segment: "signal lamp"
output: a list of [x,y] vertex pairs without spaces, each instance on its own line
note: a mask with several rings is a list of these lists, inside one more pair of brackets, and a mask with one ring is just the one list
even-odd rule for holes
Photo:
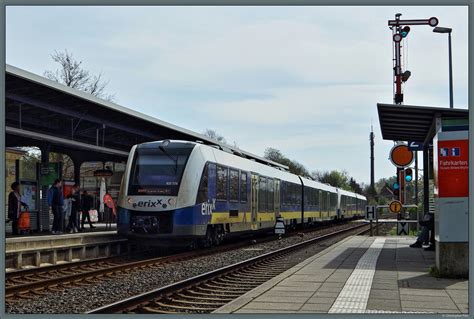
[[410,31],[410,27],[408,26],[404,26],[406,27],[402,28],[401,33],[402,37],[405,38],[408,34]]
[[405,179],[407,182],[411,182],[413,179],[412,173],[413,175],[413,173],[411,168],[407,168],[405,171]]
[[406,70],[406,71],[402,73],[401,78],[402,82],[406,82],[409,78],[411,76],[411,72],[408,70]]

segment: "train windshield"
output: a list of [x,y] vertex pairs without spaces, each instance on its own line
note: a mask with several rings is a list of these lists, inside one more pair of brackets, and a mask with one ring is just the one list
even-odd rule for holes
[[182,145],[178,147],[170,145],[166,147],[158,147],[137,148],[136,150],[131,172],[129,188],[129,195],[160,195],[177,196],[181,179],[185,166],[194,145],[190,146]]

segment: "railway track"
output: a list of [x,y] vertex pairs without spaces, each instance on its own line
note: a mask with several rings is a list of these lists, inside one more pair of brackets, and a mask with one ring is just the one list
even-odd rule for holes
[[86,260],[64,265],[57,265],[36,269],[31,269],[7,273],[5,283],[5,295],[7,302],[12,301],[18,298],[32,298],[36,295],[41,295],[51,291],[55,291],[70,288],[74,285],[78,286],[96,283],[99,280],[110,278],[115,278],[126,272],[132,271],[138,268],[146,268],[155,269],[165,264],[213,254],[232,249],[236,249],[250,245],[250,240],[243,243],[230,244],[203,250],[180,253],[172,255],[137,260],[137,258],[133,261],[126,257],[108,257],[92,260]]
[[[166,264],[219,253],[220,252],[241,248],[252,245],[252,241],[249,240],[244,242],[229,244],[208,249],[201,250],[151,258],[137,260],[136,256],[132,261],[130,257],[108,257],[91,260],[86,260],[68,264],[50,266],[42,268],[17,271],[6,274],[5,287],[5,296],[7,302],[12,302],[18,299],[29,299],[39,295],[44,295],[51,291],[57,291],[66,289],[76,286],[82,286],[96,283],[102,280],[115,278],[139,268],[157,269]],[[259,243],[275,240],[275,236],[259,239]],[[318,227],[316,228],[309,228],[304,232],[317,231],[325,227]],[[298,235],[293,233],[292,236]]]
[[234,264],[175,283],[108,305],[89,311],[90,314],[107,313],[137,313],[141,314],[186,313],[209,313],[274,277],[328,246],[327,242],[335,242],[347,236],[365,233],[369,230],[368,225],[362,224],[317,237],[268,253]]

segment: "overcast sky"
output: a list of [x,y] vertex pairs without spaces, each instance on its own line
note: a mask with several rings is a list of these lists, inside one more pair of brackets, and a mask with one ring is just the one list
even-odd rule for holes
[[[392,34],[386,23],[398,12],[403,13],[402,19],[426,19],[435,15],[440,20],[439,26],[453,27],[454,106],[467,109],[468,49],[468,7],[156,7],[16,7],[6,9],[6,49],[7,63],[40,75],[56,68],[49,55],[56,50],[68,49],[93,73],[101,72],[110,82],[106,90],[116,95],[117,103],[179,126],[201,133],[207,128],[214,129],[231,143],[235,141],[240,148],[261,155],[267,147],[275,147],[291,158],[303,164],[310,170],[345,170],[358,181],[368,183],[370,178],[369,143],[368,138],[372,120],[376,139],[376,179],[393,175],[395,170],[388,160],[388,153],[394,142],[382,140],[375,103],[392,103]],[[405,104],[449,107],[447,35],[434,33],[430,26],[413,26],[404,49],[404,64],[413,73],[404,88]]]

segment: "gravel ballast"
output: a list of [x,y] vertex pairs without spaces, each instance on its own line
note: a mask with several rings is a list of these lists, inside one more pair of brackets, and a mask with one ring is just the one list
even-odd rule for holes
[[103,280],[97,283],[84,286],[78,286],[50,293],[30,299],[19,299],[6,305],[6,313],[83,313],[102,306],[182,280],[228,265],[232,264],[312,238],[354,226],[354,224],[349,223],[316,230],[312,232],[308,232],[301,236],[284,237],[278,240],[255,244],[251,246],[230,251],[221,252],[213,255],[199,257],[189,260],[170,263],[154,268],[135,269],[115,278]]

